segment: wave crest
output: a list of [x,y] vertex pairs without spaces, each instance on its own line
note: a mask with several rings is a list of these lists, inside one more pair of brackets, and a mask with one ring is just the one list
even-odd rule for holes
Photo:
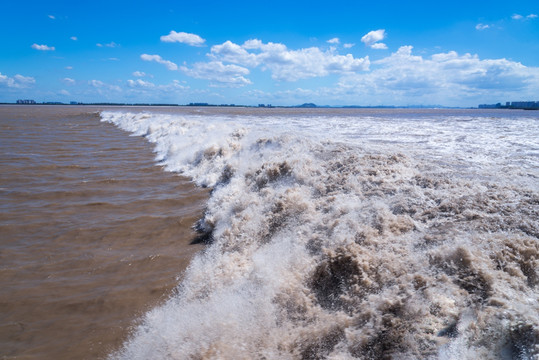
[[212,243],[192,261],[175,295],[164,305],[150,311],[122,349],[110,357],[119,359],[168,358],[218,359],[223,358],[309,359],[436,358],[515,358],[530,359],[539,357],[539,321],[538,286],[539,250],[537,217],[538,191],[506,182],[499,183],[475,177],[455,176],[447,162],[436,156],[418,157],[401,146],[389,147],[383,142],[376,146],[325,140],[305,132],[290,133],[284,126],[273,131],[244,119],[188,117],[173,115],[103,112],[101,118],[155,143],[158,160],[169,169],[192,178],[198,185],[213,187],[205,215],[197,225]]

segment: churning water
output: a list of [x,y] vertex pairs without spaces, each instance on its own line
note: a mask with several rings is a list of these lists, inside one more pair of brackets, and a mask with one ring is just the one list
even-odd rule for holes
[[196,184],[212,189],[203,218],[195,225],[208,246],[192,260],[176,290],[167,302],[149,311],[121,349],[110,356],[115,359],[507,359],[539,359],[539,112],[515,111],[443,110],[281,109],[205,109],[152,112],[103,111],[100,118],[153,143],[159,164],[192,179]]

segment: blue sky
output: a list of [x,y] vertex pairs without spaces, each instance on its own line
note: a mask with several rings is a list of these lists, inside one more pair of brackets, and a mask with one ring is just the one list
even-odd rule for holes
[[539,99],[539,3],[535,1],[383,1],[277,1],[267,2],[209,1],[169,1],[139,2],[110,0],[85,2],[5,2],[2,9],[0,68],[0,102],[10,102],[25,98],[46,101],[187,103],[194,102],[291,105],[312,102],[322,105],[392,105],[437,104],[449,106],[475,106],[480,103]]

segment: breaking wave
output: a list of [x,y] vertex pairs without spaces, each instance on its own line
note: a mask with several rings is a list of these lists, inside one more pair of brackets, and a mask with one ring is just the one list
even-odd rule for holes
[[193,259],[174,295],[165,304],[148,312],[122,349],[110,356],[115,359],[532,359],[539,359],[539,228],[538,153],[539,123],[537,118],[490,118],[457,113],[426,117],[396,115],[366,116],[293,115],[276,117],[102,112],[101,119],[154,143],[158,161],[168,169],[192,178],[198,185],[212,188],[205,215],[195,226],[208,246]]

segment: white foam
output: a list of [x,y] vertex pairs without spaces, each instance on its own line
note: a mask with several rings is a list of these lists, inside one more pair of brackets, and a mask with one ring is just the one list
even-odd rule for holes
[[536,140],[539,136],[539,121],[527,118],[497,119],[463,116],[418,118],[397,113],[395,117],[306,116],[274,117],[162,114],[103,112],[101,118],[154,143],[158,161],[168,169],[192,178],[198,185],[213,187],[200,228],[212,235],[213,243],[193,260],[177,293],[165,305],[150,311],[122,350],[111,357],[131,359],[141,358],[266,358],[270,359],[379,357],[456,359],[482,356],[495,358],[500,349],[509,353],[520,347],[526,356],[537,356],[539,344],[532,339],[539,333],[537,275],[539,247],[537,240],[538,161]]

